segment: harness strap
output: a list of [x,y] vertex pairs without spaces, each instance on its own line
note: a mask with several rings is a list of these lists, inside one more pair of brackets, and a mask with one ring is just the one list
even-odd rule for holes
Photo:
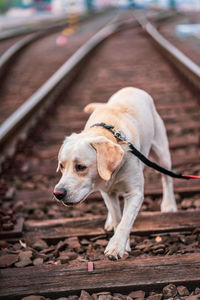
[[[145,164],[151,168],[152,168],[162,173],[174,178],[185,179],[200,179],[200,176],[190,175],[188,175],[180,173],[176,173],[161,166],[154,162],[153,162],[146,157],[138,150],[134,147],[132,143],[128,142],[127,143],[128,145],[130,150],[129,151],[133,154]],[[114,126],[112,125],[107,125],[104,123],[98,123],[91,126],[92,127],[99,126],[104,128],[108,130],[114,135],[118,142],[121,141],[126,141],[126,137],[124,133],[120,130],[114,130]]]

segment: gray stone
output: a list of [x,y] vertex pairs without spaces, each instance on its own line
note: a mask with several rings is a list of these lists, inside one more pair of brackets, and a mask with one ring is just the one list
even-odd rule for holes
[[32,251],[31,250],[28,250],[24,251],[20,251],[19,255],[19,259],[23,260],[24,259],[33,257],[32,256]]
[[81,247],[81,246],[77,237],[71,237],[65,240],[70,248],[72,249],[72,248],[76,250],[77,251],[79,251]]
[[134,299],[141,298],[145,298],[145,292],[141,290],[137,290],[139,291],[132,291],[128,296]]
[[63,255],[59,257],[59,259],[61,263],[61,264],[65,264],[65,263],[69,262],[70,258],[69,260],[69,256],[65,255]]
[[190,199],[186,199],[181,202],[181,207],[185,209],[187,209],[191,207],[193,203],[194,202]]
[[62,256],[68,257],[68,260],[72,260],[76,259],[78,255],[77,254],[77,253],[69,251],[61,251],[63,252],[59,252],[60,257],[64,257]]
[[81,245],[86,246],[90,244],[90,242],[86,239],[85,238],[81,240]]
[[105,295],[100,295],[98,296],[98,300],[112,300],[112,296],[111,295],[107,295],[103,294]]
[[195,289],[195,295],[196,295],[200,294],[200,288],[198,287],[196,288]]
[[42,250],[49,248],[48,247],[47,243],[44,241],[44,240],[40,239],[35,242],[34,243],[32,246],[33,248],[39,251]]
[[168,298],[175,297],[177,294],[177,289],[175,285],[174,284],[170,284],[166,286],[163,288],[163,294],[164,298]]
[[118,299],[116,298],[123,300],[127,299],[126,298],[126,296],[122,294],[118,293],[114,293],[113,295],[113,299],[114,298]]
[[32,260],[31,259],[32,255],[32,251],[28,250],[26,251],[21,251],[19,254],[19,261],[16,263],[15,264],[16,267],[24,267],[29,265],[32,264]]
[[17,262],[18,258],[18,255],[16,254],[7,254],[0,257],[0,268],[4,268],[9,267],[12,265],[16,262]]
[[152,295],[150,295],[150,296],[146,298],[149,300],[161,300],[163,295],[161,294],[156,294]]
[[93,300],[92,296],[90,296],[90,294],[84,290],[83,291],[82,289],[81,294],[79,298],[79,300]]
[[27,266],[32,264],[32,261],[29,259],[25,259],[27,260],[18,261],[20,262],[15,263],[15,266],[18,267],[18,268]]
[[44,261],[43,258],[37,258],[33,260],[33,265],[37,266],[42,265]]
[[104,292],[100,292],[93,294],[92,295],[95,300],[111,300],[112,298],[111,293],[106,291]]
[[186,288],[188,287],[183,286],[179,286],[177,287],[178,293],[180,296],[188,296],[190,294],[188,289]]

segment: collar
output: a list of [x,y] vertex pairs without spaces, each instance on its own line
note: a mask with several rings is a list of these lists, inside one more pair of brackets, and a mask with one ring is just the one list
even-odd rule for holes
[[126,135],[125,135],[123,131],[119,130],[115,130],[113,125],[108,125],[102,122],[103,123],[97,123],[91,126],[92,127],[99,126],[104,128],[111,132],[115,138],[116,138],[117,142],[123,141],[127,141]]

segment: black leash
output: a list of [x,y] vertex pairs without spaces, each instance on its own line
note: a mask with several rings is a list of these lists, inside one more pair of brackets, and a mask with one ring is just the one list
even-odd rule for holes
[[148,159],[139,151],[130,143],[128,143],[130,150],[130,152],[139,158],[143,163],[152,168],[162,173],[175,178],[186,179],[195,179],[200,178],[200,176],[190,175],[185,175],[180,173],[176,173],[170,170],[168,170],[154,162],[153,162]]
[[[200,179],[200,176],[190,175],[188,175],[180,173],[176,173],[170,170],[168,170],[154,162],[151,161],[146,157],[129,142],[127,142],[128,145],[130,150],[129,151],[137,157],[145,164],[151,168],[152,168],[162,173],[175,178],[184,179]],[[102,127],[110,131],[118,141],[126,141],[126,137],[124,133],[120,130],[115,130],[113,125],[108,125],[104,123],[98,123],[93,125],[90,127],[98,126]]]

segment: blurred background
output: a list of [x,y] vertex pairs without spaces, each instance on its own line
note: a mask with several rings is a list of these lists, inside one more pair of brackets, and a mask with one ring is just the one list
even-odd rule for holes
[[0,34],[7,34],[8,31],[15,30],[19,30],[19,28],[33,28],[34,26],[38,26],[42,28],[42,24],[52,24],[64,19],[65,20],[69,19],[70,16],[76,16],[77,20],[82,16],[99,12],[113,8],[118,8],[122,10],[126,10],[133,9],[150,11],[154,10],[168,10],[168,9],[180,12],[183,15],[188,17],[177,21],[173,26],[172,30],[174,31],[176,35],[182,38],[185,38],[191,35],[196,38],[199,46],[200,32],[200,0],[0,0]]
[[146,8],[162,8],[166,9],[171,8],[184,11],[200,10],[200,0],[0,0],[0,14],[6,14],[7,16],[20,17],[25,17],[39,13],[46,13],[57,14],[64,13],[75,12],[80,14],[85,12],[89,10],[101,10],[107,7],[112,6],[118,7],[124,9],[129,9],[130,7],[139,9]]

